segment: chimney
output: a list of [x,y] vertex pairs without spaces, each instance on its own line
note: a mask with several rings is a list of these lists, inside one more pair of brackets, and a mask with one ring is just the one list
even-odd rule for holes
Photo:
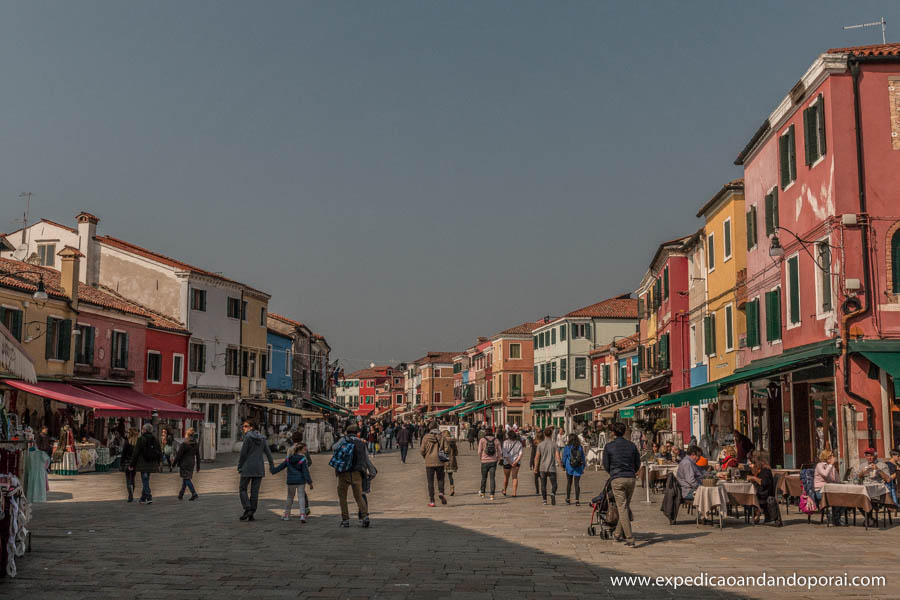
[[68,298],[72,301],[73,305],[77,306],[78,298],[78,291],[80,264],[80,260],[84,255],[76,249],[67,245],[58,254],[61,259],[61,265],[60,286]]
[[94,286],[98,283],[99,275],[99,263],[100,257],[97,243],[95,239],[97,225],[100,219],[88,212],[81,212],[75,217],[78,224],[79,250],[85,258],[85,266],[81,275],[80,281],[89,285]]

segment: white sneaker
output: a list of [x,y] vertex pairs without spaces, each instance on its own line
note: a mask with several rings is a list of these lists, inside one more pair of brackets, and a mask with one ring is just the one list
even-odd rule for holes
[[281,520],[285,521],[289,521],[290,520],[290,516],[288,514],[284,514],[281,519]]
[[485,495],[484,492],[479,492],[479,496],[482,498],[484,498]]

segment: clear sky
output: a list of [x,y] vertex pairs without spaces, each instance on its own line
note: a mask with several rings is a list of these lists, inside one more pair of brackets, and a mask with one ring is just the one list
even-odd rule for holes
[[896,2],[577,2],[478,1],[54,2],[0,2],[0,226],[8,232],[21,211],[20,192],[33,192],[32,215],[72,224],[75,213],[85,209],[101,217],[101,230],[270,291],[271,309],[304,321],[326,336],[346,367],[419,358],[426,350],[461,350],[481,336],[548,314],[556,315],[635,288],[659,242],[697,230],[696,210],[725,182],[742,174],[732,161],[763,120],[820,53],[831,47],[880,42],[880,30],[843,31],[840,26],[888,18],[888,41],[900,36],[900,5]]

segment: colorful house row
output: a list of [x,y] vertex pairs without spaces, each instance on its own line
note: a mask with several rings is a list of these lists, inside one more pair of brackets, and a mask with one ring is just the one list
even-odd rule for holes
[[[667,419],[666,427],[676,439],[727,443],[734,427],[744,433],[773,464],[793,469],[814,462],[820,450],[829,449],[838,454],[843,469],[856,463],[869,446],[883,456],[900,442],[900,223],[897,192],[900,179],[900,44],[831,49],[817,58],[742,149],[734,163],[743,167],[744,177],[725,184],[696,213],[704,223],[697,232],[659,246],[638,289],[640,324],[637,355],[641,394],[622,394],[623,384],[635,385],[627,376],[593,401],[616,409],[619,417]],[[616,351],[597,352],[600,369]],[[657,378],[664,383],[649,390],[646,381]]]
[[[78,286],[73,292],[82,307],[75,320],[67,318],[68,327],[52,328],[48,325],[40,334],[50,347],[52,337],[70,350],[71,369],[56,361],[38,358],[38,376],[56,383],[100,377],[130,384],[130,388],[203,414],[217,451],[230,451],[239,439],[238,421],[248,413],[245,403],[267,404],[291,402],[282,392],[298,392],[296,400],[313,401],[319,395],[330,405],[329,348],[324,338],[301,326],[280,327],[279,317],[268,315],[269,294],[226,277],[123,240],[97,233],[99,218],[83,211],[76,216],[77,229],[44,219],[6,235],[0,254],[11,276],[10,285],[19,277],[42,279],[46,288],[50,282],[65,281],[74,265]],[[115,299],[118,320],[114,325],[107,316],[94,314],[92,298],[108,303]],[[10,316],[9,326],[16,327],[18,316]],[[277,383],[270,393],[267,384],[270,378]],[[290,340],[290,351],[285,347],[284,332]],[[80,362],[91,356],[99,363]],[[23,307],[10,306],[9,315]],[[24,320],[34,330],[34,321]],[[300,333],[284,331],[292,327]],[[280,370],[273,369],[276,359]]]

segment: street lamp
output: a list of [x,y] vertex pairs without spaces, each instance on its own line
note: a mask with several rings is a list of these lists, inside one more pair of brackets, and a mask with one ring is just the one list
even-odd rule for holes
[[[776,231],[782,230],[792,235],[819,268],[827,274],[830,270],[830,265],[820,263],[820,259],[817,259],[810,250],[809,246],[813,244],[834,248],[840,249],[840,246],[833,246],[825,240],[809,240],[800,238],[796,233],[784,227],[776,226],[770,240],[769,256],[773,258],[782,258],[785,253],[785,249],[781,244]],[[821,258],[826,259],[823,255]]]
[[18,270],[0,272],[0,276],[12,276],[27,273],[38,275],[39,279],[36,287],[36,291],[31,295],[33,299],[38,302],[45,302],[48,298],[45,287],[44,280],[44,273],[37,271],[26,269],[20,269]]
[[770,243],[769,256],[775,258],[780,258],[784,256],[784,249],[781,245],[777,234],[773,234]]

